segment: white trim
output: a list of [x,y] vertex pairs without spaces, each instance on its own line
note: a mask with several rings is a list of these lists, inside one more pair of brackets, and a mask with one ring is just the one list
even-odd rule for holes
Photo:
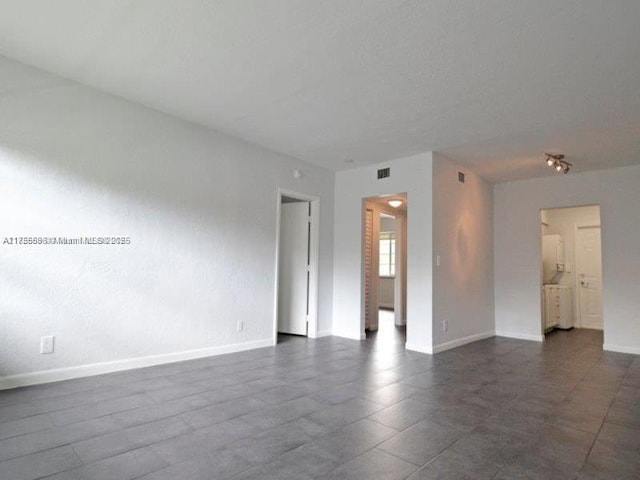
[[324,331],[319,331],[318,330],[317,335],[315,338],[330,336],[332,335],[332,331],[330,330],[322,330]]
[[262,340],[177,352],[125,359],[49,370],[0,377],[0,390],[38,384],[91,376],[120,371],[128,370],[213,356],[272,346],[272,338]]
[[427,354],[432,354],[434,353],[432,347],[428,346],[425,348],[421,346],[415,345],[416,344],[405,343],[405,350],[413,351],[415,352]]
[[[602,232],[601,221],[600,224],[593,224],[589,223],[581,224],[574,224],[574,260],[573,264],[574,284],[574,303],[575,327],[580,328],[584,328],[582,324],[582,312],[580,307],[582,291],[578,274],[578,252],[579,248],[578,243],[578,234],[580,229],[593,228],[598,228],[600,231],[600,241],[602,242]],[[600,295],[603,300],[604,284],[604,277],[603,273],[604,267],[603,260],[602,243],[600,245],[600,266],[601,270],[600,285]],[[603,334],[605,329],[604,314],[604,306],[603,301],[601,301],[602,313],[602,324]],[[600,216],[600,209],[598,204],[599,214]]]
[[619,345],[609,344],[605,343],[603,346],[603,350],[608,351],[623,353],[631,354],[640,355],[640,347],[635,347]]
[[276,228],[275,257],[275,276],[274,295],[273,318],[273,344],[277,343],[278,326],[277,323],[278,316],[279,274],[279,257],[281,210],[282,198],[284,196],[293,198],[304,201],[310,202],[311,210],[310,220],[311,224],[310,239],[309,300],[309,310],[307,332],[308,338],[316,338],[320,336],[318,332],[318,313],[319,281],[318,276],[319,272],[320,198],[316,196],[278,188],[277,199]]
[[347,339],[360,341],[366,339],[366,335],[364,332],[360,333],[351,334],[344,332],[338,332],[332,331],[331,335],[342,338],[346,338]]
[[496,331],[495,336],[505,337],[510,338],[523,340],[540,342],[544,342],[544,335],[539,335],[522,333],[512,332],[500,331]]
[[471,343],[481,340],[494,337],[496,333],[493,331],[485,332],[464,337],[439,344],[432,347],[433,353],[437,353],[451,349]]
[[[546,326],[546,321],[545,317],[546,313],[545,309],[544,284],[544,268],[543,261],[544,263],[543,252],[543,238],[544,234],[541,227],[538,237],[539,244],[538,249],[539,259],[538,257],[539,269],[539,274],[538,285],[540,285],[540,333],[543,339]],[[512,338],[518,338],[526,340],[532,340],[529,338],[523,338],[509,334],[502,334],[496,333],[496,336],[502,336]],[[546,209],[540,209],[538,214],[540,222],[542,223],[542,214]],[[549,227],[548,223],[546,226]]]

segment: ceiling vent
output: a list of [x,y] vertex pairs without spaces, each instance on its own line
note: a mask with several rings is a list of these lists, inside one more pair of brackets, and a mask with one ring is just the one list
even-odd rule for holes
[[385,178],[390,177],[390,167],[385,168],[379,169],[377,171],[377,179],[381,179]]

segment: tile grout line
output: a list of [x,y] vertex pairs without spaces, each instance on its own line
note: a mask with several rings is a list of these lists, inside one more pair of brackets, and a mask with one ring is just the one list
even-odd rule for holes
[[[606,419],[612,407],[615,402],[617,393],[619,392],[622,386],[622,381],[616,390],[604,416],[602,421],[586,455],[584,460],[578,472],[578,476],[574,477],[577,478],[582,470],[586,464],[589,457],[597,441],[601,431],[603,427],[606,422]],[[625,376],[628,371],[629,367],[627,367],[627,372],[625,372]]]

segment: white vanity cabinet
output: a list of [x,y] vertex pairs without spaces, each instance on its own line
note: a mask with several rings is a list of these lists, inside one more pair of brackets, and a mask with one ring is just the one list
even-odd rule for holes
[[563,285],[544,285],[544,309],[545,329],[554,328],[569,329],[574,327],[573,289],[569,286]]

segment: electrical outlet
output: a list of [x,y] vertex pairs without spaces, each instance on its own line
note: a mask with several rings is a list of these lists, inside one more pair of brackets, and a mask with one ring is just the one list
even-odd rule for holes
[[237,330],[238,332],[243,331],[243,326],[244,328],[243,321],[241,320],[237,322]]
[[443,332],[447,332],[448,330],[448,320],[443,320],[442,323],[442,330]]
[[441,262],[440,261],[440,255],[437,255],[436,258],[436,266],[438,266],[439,267]]
[[41,337],[40,352],[42,354],[50,354],[54,353],[54,341],[55,337],[53,336],[43,336],[45,337]]

